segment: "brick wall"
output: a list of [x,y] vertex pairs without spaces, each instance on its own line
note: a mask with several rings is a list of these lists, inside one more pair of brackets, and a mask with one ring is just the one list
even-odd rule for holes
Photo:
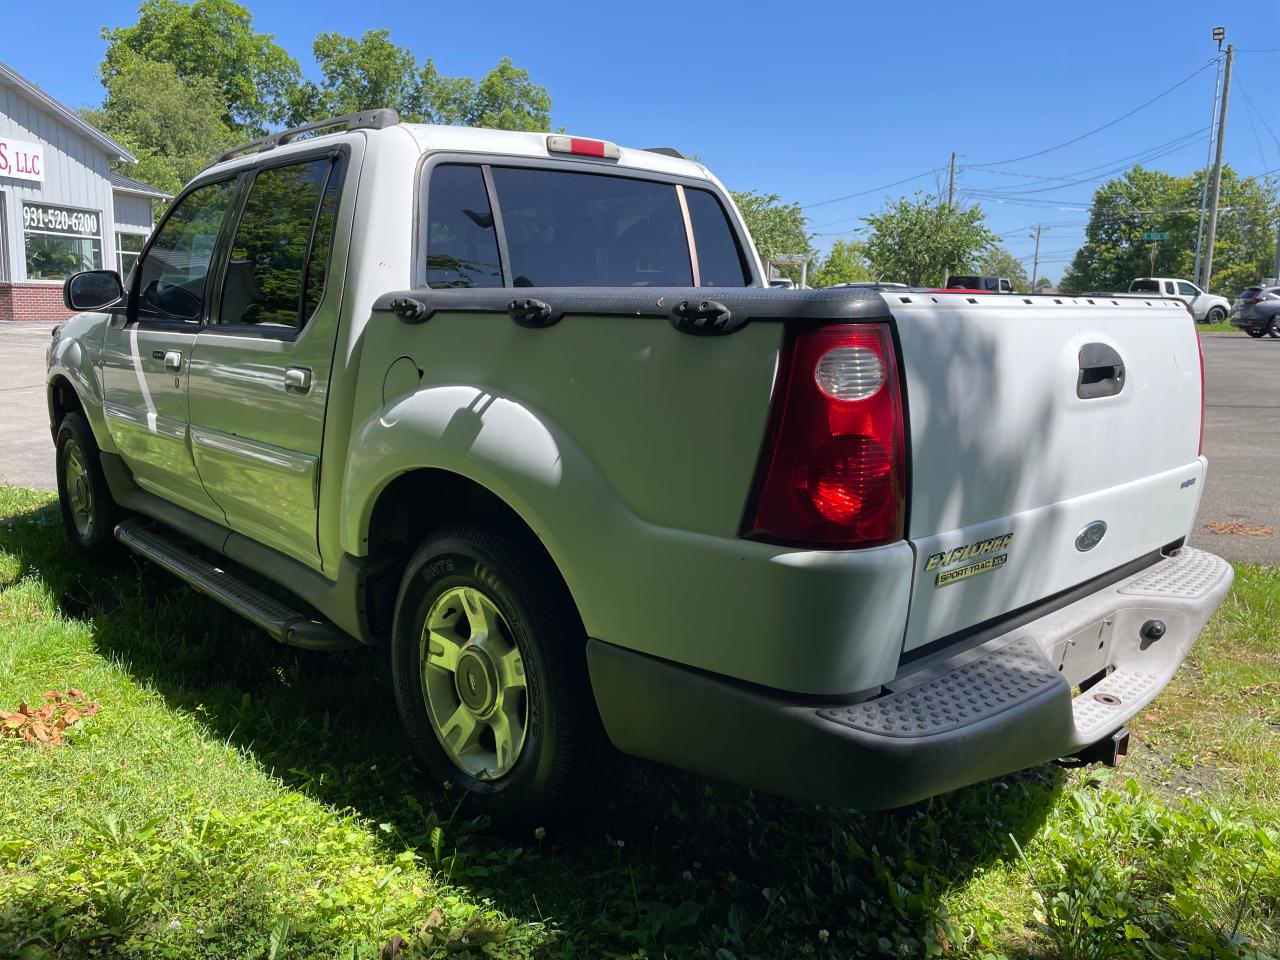
[[25,282],[0,282],[0,321],[23,320],[61,320],[73,315],[63,305],[61,284]]

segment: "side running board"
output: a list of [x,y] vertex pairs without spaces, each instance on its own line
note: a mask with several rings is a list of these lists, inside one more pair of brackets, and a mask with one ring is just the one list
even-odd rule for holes
[[216,600],[269,634],[279,642],[308,649],[331,650],[359,647],[359,643],[329,622],[296,610],[245,582],[226,570],[190,552],[148,521],[140,518],[130,518],[117,525],[114,532],[117,539],[134,552],[160,566],[200,592]]

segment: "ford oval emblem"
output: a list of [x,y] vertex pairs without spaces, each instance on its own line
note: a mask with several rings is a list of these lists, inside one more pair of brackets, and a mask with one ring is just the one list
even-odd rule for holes
[[1106,523],[1099,520],[1090,523],[1080,530],[1075,539],[1075,548],[1081,552],[1086,552],[1097,546],[1103,540],[1108,528]]

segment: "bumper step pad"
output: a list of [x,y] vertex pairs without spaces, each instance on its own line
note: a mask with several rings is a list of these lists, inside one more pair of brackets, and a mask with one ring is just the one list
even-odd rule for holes
[[1081,740],[1095,740],[1118,727],[1124,721],[1119,717],[1132,713],[1132,703],[1149,701],[1161,689],[1161,677],[1154,672],[1126,669],[1117,669],[1074,699],[1073,712],[1076,729]]
[[1064,682],[1031,638],[1022,638],[986,656],[939,677],[902,691],[852,706],[819,711],[819,716],[826,720],[877,735],[908,738],[933,736],[975,723],[1043,693],[1046,689]]
[[283,643],[319,649],[337,649],[353,646],[354,642],[335,626],[309,614],[301,612],[266,594],[215,564],[189,551],[161,530],[140,518],[131,518],[116,525],[115,536],[122,544],[171,573],[192,587],[224,605]]
[[1125,586],[1118,591],[1121,595],[1159,597],[1173,597],[1183,599],[1199,599],[1205,596],[1221,582],[1226,561],[1212,554],[1190,547],[1184,547],[1168,561],[1158,565],[1157,569]]

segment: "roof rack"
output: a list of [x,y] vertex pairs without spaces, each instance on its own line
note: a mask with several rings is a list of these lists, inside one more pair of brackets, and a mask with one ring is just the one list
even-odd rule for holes
[[247,153],[260,153],[290,142],[305,134],[321,130],[328,131],[332,128],[340,128],[344,130],[371,129],[381,129],[398,124],[400,120],[397,110],[389,108],[374,109],[316,121],[273,133],[230,149],[219,155],[213,163],[217,164]]
[[680,151],[673,147],[667,147],[662,146],[658,147],[643,148],[645,152],[651,152],[653,153],[685,160],[689,159]]

